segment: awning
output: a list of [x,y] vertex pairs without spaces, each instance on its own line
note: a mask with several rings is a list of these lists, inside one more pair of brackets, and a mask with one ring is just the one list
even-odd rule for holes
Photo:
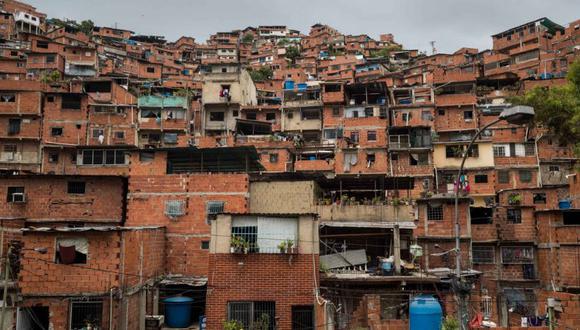
[[204,286],[208,283],[207,277],[196,277],[176,276],[168,276],[159,282],[160,285],[185,285],[195,287],[199,287]]
[[99,232],[120,231],[144,230],[151,229],[157,229],[164,228],[161,226],[148,226],[134,227],[112,226],[102,226],[80,227],[32,227],[21,228],[20,231],[25,232],[84,232],[95,231]]
[[321,226],[336,227],[364,228],[393,228],[398,224],[400,229],[416,229],[416,226],[414,222],[407,221],[397,222],[388,222],[366,221],[324,221],[319,223]]

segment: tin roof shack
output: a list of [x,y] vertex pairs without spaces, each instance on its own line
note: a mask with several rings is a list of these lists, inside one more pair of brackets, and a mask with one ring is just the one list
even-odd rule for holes
[[280,329],[287,330],[304,327],[313,328],[325,320],[322,307],[317,303],[318,295],[318,224],[313,214],[260,214],[246,213],[244,214],[221,214],[211,221],[211,233],[209,267],[210,273],[207,298],[207,327],[216,329],[222,327],[227,321],[236,321],[243,324],[244,328],[251,328],[259,325],[265,329]]
[[42,106],[41,100],[42,96],[41,87],[39,83],[31,81],[5,81],[0,81],[0,171],[7,171],[40,172],[40,149]]

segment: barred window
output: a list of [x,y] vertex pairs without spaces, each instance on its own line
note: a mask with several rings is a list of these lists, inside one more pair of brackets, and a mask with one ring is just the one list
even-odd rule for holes
[[165,215],[169,217],[174,217],[181,216],[185,214],[185,201],[181,200],[167,200],[169,201],[165,201]]
[[511,223],[517,224],[522,222],[522,218],[521,209],[507,209],[507,221]]
[[519,173],[519,177],[521,182],[524,183],[528,183],[532,181],[532,175],[531,171],[527,170],[520,170]]
[[524,143],[525,156],[535,156],[535,144],[533,143],[526,143],[525,145]]
[[524,247],[518,246],[520,247],[501,247],[501,255],[503,264],[534,264],[534,254],[533,247]]
[[506,150],[505,146],[493,146],[493,151],[494,157],[505,157],[506,155]]
[[484,264],[494,264],[495,262],[495,250],[494,246],[476,246],[475,244],[472,248],[472,255],[473,263]]
[[427,208],[427,219],[430,220],[443,220],[443,206],[436,206],[428,205]]
[[501,170],[497,172],[498,178],[498,183],[509,183],[510,180],[509,175],[509,171],[503,170]]
[[261,329],[274,330],[276,313],[275,302],[271,301],[248,301],[244,302],[228,302],[228,320],[233,321],[237,321],[242,324],[244,329]]

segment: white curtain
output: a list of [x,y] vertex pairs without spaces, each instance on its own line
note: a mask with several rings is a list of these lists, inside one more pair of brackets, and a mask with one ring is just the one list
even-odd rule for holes
[[59,238],[57,241],[57,248],[60,244],[60,246],[67,247],[75,246],[75,250],[83,254],[88,255],[88,240],[85,238]]
[[258,245],[261,253],[275,253],[279,252],[278,245],[282,242],[288,240],[293,240],[295,248],[297,245],[298,222],[296,218],[284,218],[258,217]]

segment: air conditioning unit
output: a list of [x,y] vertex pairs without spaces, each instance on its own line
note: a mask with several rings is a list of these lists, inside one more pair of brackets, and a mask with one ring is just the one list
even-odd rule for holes
[[10,202],[15,203],[25,203],[26,201],[25,194],[23,193],[12,193],[10,197]]

